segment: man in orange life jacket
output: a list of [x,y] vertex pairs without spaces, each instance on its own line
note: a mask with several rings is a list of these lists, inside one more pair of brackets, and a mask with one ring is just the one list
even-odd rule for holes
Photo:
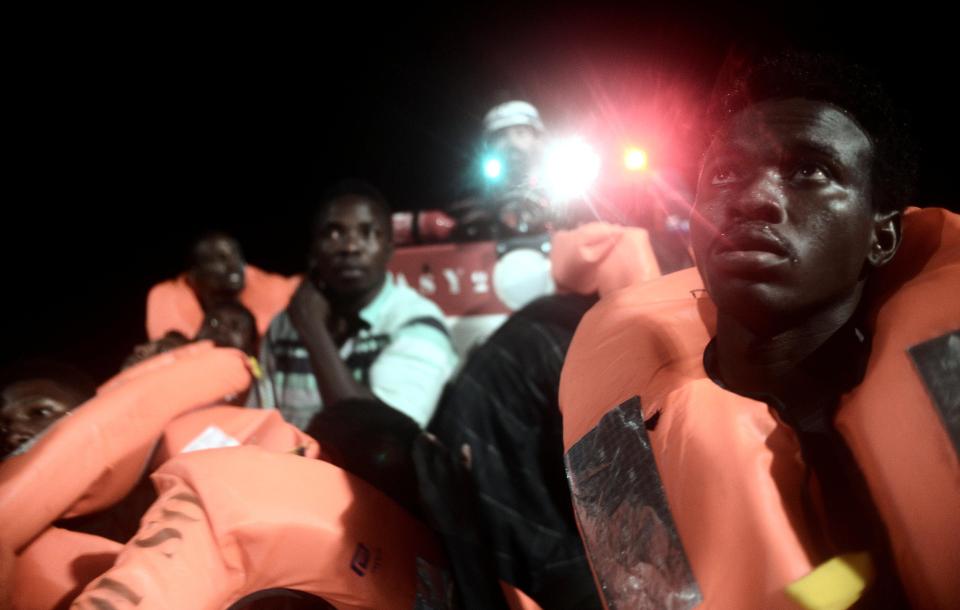
[[[714,108],[715,130],[703,160],[692,219],[692,246],[708,300],[656,316],[681,301],[663,300],[644,309],[639,288],[633,303],[650,317],[620,318],[676,326],[663,333],[669,349],[687,355],[685,328],[706,327],[709,341],[690,348],[691,359],[651,354],[649,369],[641,371],[631,353],[622,358],[610,337],[626,328],[603,325],[618,313],[609,307],[581,325],[583,341],[572,346],[560,398],[565,420],[575,419],[589,389],[587,358],[607,357],[607,371],[630,360],[636,379],[651,371],[647,382],[636,382],[650,445],[666,489],[671,508],[653,514],[617,508],[622,528],[631,521],[645,532],[660,532],[671,511],[700,511],[703,522],[716,512],[679,480],[727,479],[718,461],[699,461],[704,472],[686,470],[714,449],[732,456],[748,445],[782,458],[753,475],[760,490],[772,476],[779,486],[773,506],[790,518],[774,528],[772,513],[758,512],[752,529],[781,532],[780,552],[771,551],[771,538],[756,537],[761,555],[782,559],[784,577],[764,579],[781,568],[768,566],[752,581],[705,557],[717,552],[735,555],[751,548],[746,536],[733,539],[724,551],[705,548],[719,539],[716,522],[692,527],[689,514],[677,519],[705,608],[752,607],[804,574],[804,561],[815,565],[846,553],[867,551],[876,575],[856,607],[908,608],[904,588],[903,553],[891,551],[891,528],[904,531],[903,522],[889,518],[889,482],[867,471],[863,447],[854,445],[834,420],[849,393],[862,384],[870,355],[874,278],[894,257],[901,244],[901,223],[915,167],[906,131],[891,103],[860,69],[823,58],[789,55],[761,63],[733,83]],[[677,538],[652,536],[646,547],[637,541],[627,554],[642,558],[648,595],[673,597],[674,607],[691,608],[702,600],[691,575],[678,560]],[[603,443],[590,445],[613,412],[570,447],[567,457],[575,497],[591,510],[603,486],[593,461]],[[623,607],[609,596],[637,602],[625,584],[623,565],[602,566],[612,532],[591,539],[593,514],[577,508],[588,550],[611,607]],[[718,391],[745,405],[743,397],[766,404],[786,435],[767,428],[767,412],[729,407]],[[630,483],[644,499],[618,505],[650,508],[654,494],[643,483]],[[753,489],[722,485],[728,503],[747,506],[738,499]],[[791,479],[795,453],[788,448],[796,441],[807,476]],[[695,420],[717,421],[712,434],[726,435],[726,441],[711,441]],[[949,469],[950,459],[940,459],[917,467]],[[637,412],[624,403],[616,410],[621,418]],[[797,543],[803,548],[788,559],[782,550]],[[746,462],[732,459],[730,466],[750,470]],[[719,420],[727,415],[740,418],[729,426]],[[622,473],[607,483],[625,484]],[[715,331],[708,319],[716,306]],[[606,461],[617,459],[609,446]],[[899,415],[920,419],[920,412]],[[916,604],[917,587],[909,595]]]
[[205,311],[217,303],[236,300],[245,285],[244,258],[238,242],[227,234],[221,233],[209,233],[197,241],[191,252],[191,265],[187,275],[187,280]]
[[862,294],[871,272],[892,260],[901,241],[900,214],[907,201],[901,188],[911,182],[908,173],[898,189],[889,182],[895,167],[909,168],[909,158],[891,159],[887,155],[906,154],[909,149],[889,150],[890,141],[869,130],[860,109],[820,100],[821,95],[799,92],[777,94],[730,113],[707,150],[699,179],[691,234],[697,267],[718,310],[716,335],[704,354],[704,366],[714,381],[733,392],[767,401],[799,436],[803,455],[824,490],[827,518],[824,545],[846,551],[870,548],[879,565],[890,603],[903,604],[886,537],[860,471],[831,421],[841,394],[859,384],[870,348],[861,317]]
[[[189,255],[189,266],[181,283],[181,290],[195,299],[194,309],[199,304],[199,313],[205,313],[218,304],[238,301],[245,286],[245,262],[239,243],[232,237],[222,232],[210,232],[201,236],[192,246]],[[175,282],[165,282],[154,287],[148,296],[147,311],[148,335],[152,342],[138,347],[148,357],[164,350],[146,352],[146,347],[172,349],[188,341],[187,337],[193,335],[194,329],[174,322],[170,319],[173,300],[171,296],[177,292]]]
[[267,272],[245,262],[239,242],[223,232],[209,232],[200,237],[191,247],[187,271],[177,277],[158,283],[149,291],[147,299],[146,325],[147,335],[150,340],[159,340],[169,333],[178,333],[186,337],[193,337],[200,328],[204,316],[214,305],[229,302],[240,302],[255,316],[258,333],[262,335],[273,317],[285,307],[299,282],[299,278],[291,278]]

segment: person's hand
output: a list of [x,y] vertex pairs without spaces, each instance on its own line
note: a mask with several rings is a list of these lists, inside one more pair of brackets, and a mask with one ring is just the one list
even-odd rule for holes
[[305,278],[301,283],[291,299],[288,308],[288,312],[294,326],[301,334],[308,335],[318,332],[327,326],[330,316],[330,305],[326,298],[309,279]]

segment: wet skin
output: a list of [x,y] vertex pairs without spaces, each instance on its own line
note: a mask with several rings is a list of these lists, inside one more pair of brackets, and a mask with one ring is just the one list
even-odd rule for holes
[[5,455],[33,438],[86,399],[81,394],[50,379],[32,379],[13,383],[2,389],[2,406],[0,406],[0,455]]
[[329,300],[331,309],[359,309],[375,296],[385,280],[387,264],[392,254],[392,245],[389,240],[388,219],[375,205],[359,196],[348,195],[332,203],[317,221],[310,253],[310,280]]
[[899,242],[899,225],[895,216],[874,211],[870,194],[873,146],[869,138],[850,116],[830,104],[801,99],[768,101],[746,108],[728,122],[708,149],[698,183],[691,235],[698,268],[718,309],[761,334],[772,334],[826,311],[843,323],[856,308],[868,270],[891,259]]

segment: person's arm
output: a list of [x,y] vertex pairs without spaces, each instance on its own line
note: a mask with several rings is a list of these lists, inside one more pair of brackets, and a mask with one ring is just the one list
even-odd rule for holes
[[371,390],[380,400],[413,419],[421,428],[426,426],[432,417],[445,384],[456,368],[457,357],[438,312],[437,315],[427,315],[413,319],[392,334],[390,343],[373,363],[369,374]]
[[444,384],[456,365],[456,356],[440,320],[436,317],[424,316],[410,321],[392,334],[390,345],[377,358],[370,371],[372,394],[367,398],[351,398],[328,404],[314,416],[306,432],[321,443],[326,459],[355,474],[379,488],[414,513],[419,514],[417,479],[411,457],[411,448],[434,411]]
[[290,318],[310,356],[311,365],[324,405],[331,405],[343,400],[356,399],[373,399],[373,395],[368,389],[355,380],[343,360],[328,328],[330,316],[330,307],[325,297],[309,280],[305,279],[292,297],[288,309]]

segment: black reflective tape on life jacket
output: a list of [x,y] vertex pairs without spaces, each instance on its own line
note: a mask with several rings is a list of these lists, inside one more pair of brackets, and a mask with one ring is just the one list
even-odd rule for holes
[[960,456],[960,328],[912,347],[908,351],[934,405],[941,417],[955,450]]
[[638,397],[634,397],[604,415],[597,426],[570,448],[565,459],[576,517],[592,568],[608,610],[651,610],[665,608],[684,610],[693,608],[704,599],[691,569],[670,511],[647,433]]
[[445,570],[433,565],[422,558],[417,557],[416,562],[417,590],[414,605],[414,610],[451,610],[454,606],[454,600],[453,582],[449,573]]

